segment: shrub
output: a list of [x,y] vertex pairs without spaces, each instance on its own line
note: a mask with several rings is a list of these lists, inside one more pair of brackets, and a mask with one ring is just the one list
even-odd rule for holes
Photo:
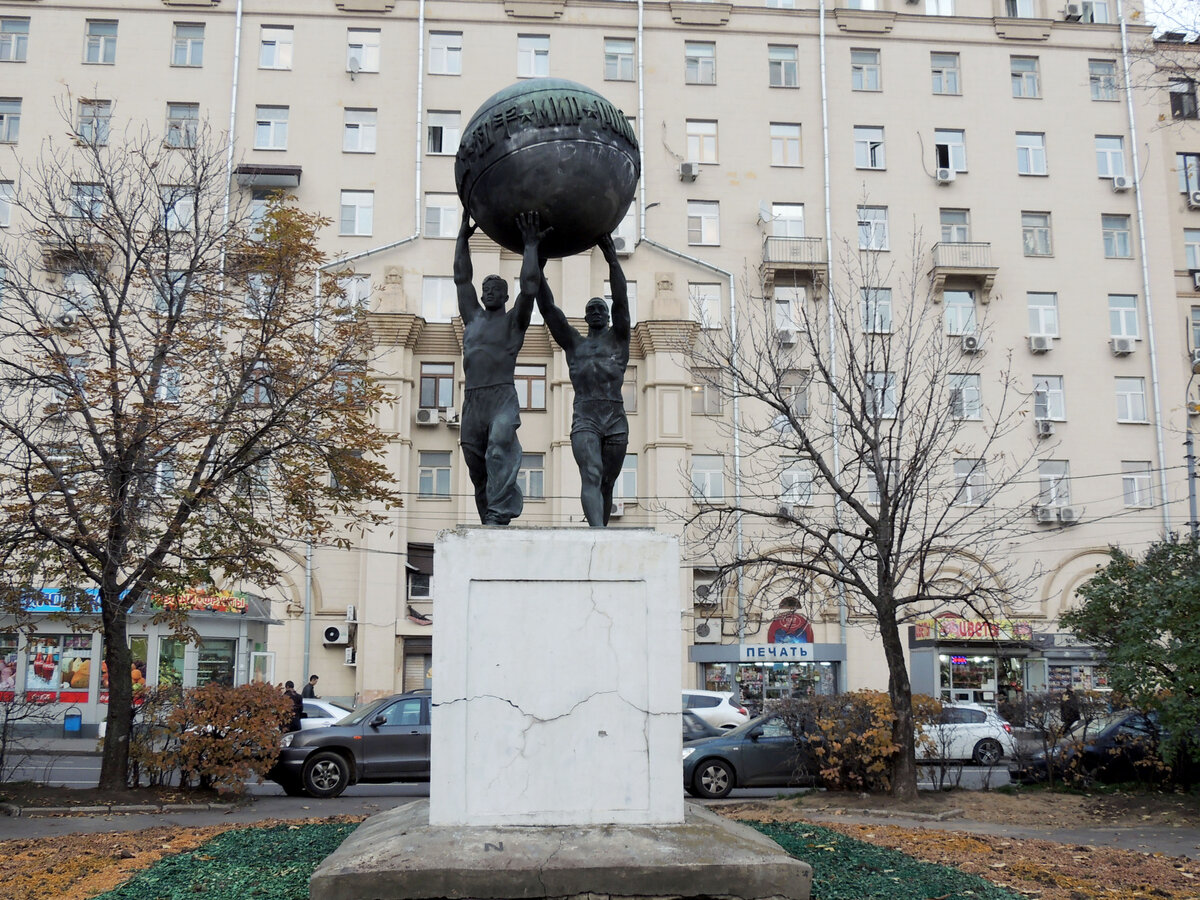
[[150,786],[164,786],[169,784],[172,772],[176,769],[179,745],[178,737],[168,725],[169,716],[182,700],[182,690],[174,686],[145,687],[137,691],[131,724],[129,758],[128,783],[131,787],[138,787],[144,780]]

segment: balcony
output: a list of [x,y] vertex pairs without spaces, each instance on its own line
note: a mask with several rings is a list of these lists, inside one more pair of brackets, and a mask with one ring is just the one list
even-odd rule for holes
[[769,292],[773,287],[778,273],[787,272],[791,278],[810,282],[815,289],[824,284],[827,277],[827,263],[825,239],[813,237],[786,237],[769,235],[764,238],[763,251],[762,275],[765,289]]
[[932,288],[935,301],[940,301],[947,281],[972,282],[979,286],[981,303],[990,302],[990,294],[998,268],[991,264],[990,242],[939,242],[932,247],[933,262],[931,273]]

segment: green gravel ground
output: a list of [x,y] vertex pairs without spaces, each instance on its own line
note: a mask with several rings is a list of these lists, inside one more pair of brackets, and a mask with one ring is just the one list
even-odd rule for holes
[[[198,895],[208,900],[309,900],[308,880],[319,863],[342,843],[356,825],[350,823],[240,829],[222,834],[193,851],[165,858],[114,890],[98,896],[95,900],[194,900]],[[813,900],[922,900],[952,897],[958,900],[1021,900],[1020,896],[957,870],[916,860],[899,852],[860,842],[823,827],[800,823],[773,825],[746,823],[770,837],[792,855],[813,865]]]

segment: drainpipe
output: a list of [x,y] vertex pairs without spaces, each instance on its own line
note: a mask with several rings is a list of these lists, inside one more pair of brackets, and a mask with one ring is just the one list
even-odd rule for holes
[[1132,162],[1141,269],[1147,326],[1147,346],[1151,371],[1151,393],[1154,410],[1154,429],[1158,458],[1158,480],[1163,536],[1170,536],[1171,524],[1166,488],[1166,462],[1164,444],[1163,423],[1151,286],[1146,245],[1144,208],[1141,188],[1139,148],[1130,76],[1130,55],[1126,19],[1124,15],[1122,0],[1117,0],[1117,14],[1120,25],[1122,65],[1126,91],[1126,103],[1132,150]]
[[[226,179],[224,190],[222,228],[227,229],[230,218],[238,100],[240,64],[240,48],[243,20],[243,0],[237,0],[235,11],[235,26],[234,33],[231,76],[230,108],[226,157]],[[219,263],[221,285],[223,289],[226,251],[222,245]]]

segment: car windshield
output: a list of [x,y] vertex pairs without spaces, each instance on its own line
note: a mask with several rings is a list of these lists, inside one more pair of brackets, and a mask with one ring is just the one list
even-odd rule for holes
[[732,729],[724,730],[723,736],[727,737],[734,736],[741,736],[745,734],[756,727],[760,726],[769,721],[778,717],[773,714],[766,714],[752,719]]
[[391,702],[392,697],[375,700],[354,711],[336,723],[339,725],[356,725],[371,718],[385,706]]
[[333,708],[331,711],[333,715],[339,715],[342,717],[337,720],[340,722],[349,714],[353,712],[353,708],[334,701],[326,701],[327,705]]
[[1128,716],[1128,712],[1120,712],[1078,722],[1067,732],[1066,737],[1073,740],[1080,740],[1086,737],[1098,735],[1116,723],[1124,720]]

